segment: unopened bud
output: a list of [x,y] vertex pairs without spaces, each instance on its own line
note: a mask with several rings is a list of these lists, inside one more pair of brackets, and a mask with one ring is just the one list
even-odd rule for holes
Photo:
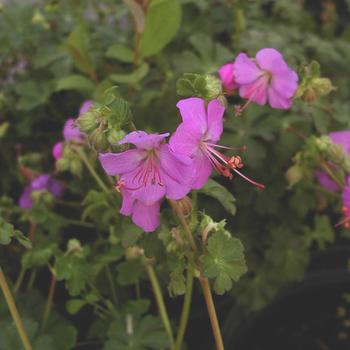
[[303,172],[300,166],[296,164],[287,169],[286,178],[290,187],[294,186],[297,183],[303,178]]
[[71,160],[69,164],[69,169],[72,174],[77,176],[80,177],[82,173],[83,169],[83,166],[80,160],[76,158],[75,158]]
[[70,254],[74,253],[78,253],[82,252],[82,247],[80,241],[76,239],[71,239],[68,241],[67,248],[67,253]]
[[85,133],[89,133],[93,131],[96,127],[97,126],[97,122],[96,115],[94,111],[89,111],[85,113],[84,113],[77,118],[77,124],[79,128],[79,130]]
[[90,143],[95,150],[100,151],[105,150],[109,145],[105,132],[99,127],[99,128],[94,130],[88,137]]
[[212,99],[217,97],[222,94],[222,85],[221,80],[214,76],[209,74],[205,76],[206,85],[207,93],[205,97],[208,99]]
[[312,86],[318,96],[323,96],[328,94],[332,91],[336,89],[335,88],[332,84],[331,80],[327,78],[317,78],[312,81]]
[[55,164],[56,165],[56,169],[60,172],[67,171],[69,168],[70,164],[69,160],[64,158],[61,158],[57,160]]
[[125,254],[127,260],[134,260],[139,258],[143,256],[144,254],[144,250],[141,248],[137,246],[133,246],[126,249]]
[[110,144],[114,145],[118,143],[125,135],[125,132],[122,130],[118,130],[114,129],[110,131],[109,130],[107,139]]
[[192,210],[192,203],[191,199],[187,196],[186,196],[181,199],[177,201],[178,205],[179,210],[180,209],[184,216],[189,216]]

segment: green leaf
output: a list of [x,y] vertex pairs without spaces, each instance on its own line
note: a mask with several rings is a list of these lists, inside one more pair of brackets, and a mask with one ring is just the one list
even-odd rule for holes
[[7,245],[11,243],[12,238],[16,239],[21,245],[28,249],[32,247],[31,241],[20,231],[15,229],[13,225],[5,221],[4,218],[0,217],[0,244],[5,245]]
[[94,85],[92,81],[86,77],[81,75],[76,74],[72,74],[64,77],[58,80],[57,83],[55,91],[68,90],[76,90],[84,93],[88,93],[94,90]]
[[122,62],[126,62],[128,63],[133,62],[134,56],[133,50],[126,46],[121,44],[114,44],[108,48],[106,54],[105,54],[107,58],[117,59],[118,60]]
[[129,285],[134,284],[138,281],[143,271],[143,267],[140,261],[138,260],[131,260],[129,261],[125,261],[118,264],[117,269],[118,273],[117,280],[120,285],[125,286]]
[[247,271],[244,255],[244,249],[240,240],[233,237],[227,232],[217,232],[212,234],[208,239],[207,254],[201,256],[200,259],[203,264],[204,271],[203,272],[205,277],[214,279],[214,289],[217,294],[223,294],[232,288],[232,281],[238,281],[243,274]]
[[82,307],[86,305],[86,301],[81,299],[70,299],[66,304],[66,308],[68,312],[69,313],[73,315],[79,312]]
[[140,53],[142,57],[147,57],[155,54],[162,50],[173,38],[176,34],[180,26],[181,18],[181,6],[179,0],[153,0],[148,8],[145,20],[145,27],[140,42]]
[[130,223],[128,224],[123,225],[122,230],[121,242],[124,248],[127,248],[135,244],[137,241],[141,236],[143,232],[144,231],[135,225]]
[[223,186],[212,179],[209,179],[205,186],[199,191],[203,193],[218,200],[222,205],[230,214],[235,215],[236,211],[235,200],[234,196]]
[[334,230],[330,221],[329,217],[325,215],[315,215],[315,222],[313,231],[309,227],[305,228],[307,245],[310,246],[312,242],[316,242],[320,249],[324,249],[327,243],[333,243],[335,238]]
[[21,260],[23,267],[28,268],[37,267],[47,265],[50,259],[53,255],[53,249],[54,245],[52,245],[48,247],[41,248],[33,247],[35,248],[27,252],[23,255]]
[[147,74],[149,70],[149,66],[148,64],[144,62],[134,71],[130,73],[124,74],[114,74],[110,75],[110,79],[115,82],[119,83],[123,83],[132,85],[136,84],[144,78]]

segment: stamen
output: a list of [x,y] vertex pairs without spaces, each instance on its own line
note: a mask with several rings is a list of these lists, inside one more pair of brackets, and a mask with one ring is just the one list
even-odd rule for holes
[[247,181],[259,188],[264,189],[265,187],[265,185],[258,183],[252,180],[243,174],[239,171],[237,169],[233,168],[232,170],[234,171]]

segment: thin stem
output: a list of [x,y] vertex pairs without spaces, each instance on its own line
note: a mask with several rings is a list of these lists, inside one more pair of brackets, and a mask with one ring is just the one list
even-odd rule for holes
[[209,314],[211,325],[215,340],[216,348],[216,350],[224,350],[224,347],[222,338],[219,324],[213,300],[209,282],[207,278],[200,277],[199,279],[203,292],[207,307],[208,312]]
[[51,281],[49,289],[47,301],[43,316],[41,327],[41,331],[44,332],[47,325],[48,320],[51,312],[53,301],[54,296],[57,282],[56,275],[52,272],[51,279]]
[[37,273],[37,270],[36,269],[31,271],[27,287],[27,291],[31,290],[33,287]]
[[6,278],[1,267],[0,268],[0,286],[3,292],[6,302],[8,306],[16,327],[20,337],[25,350],[32,350],[32,348],[28,337],[24,327],[23,323],[19,314],[13,298],[11,292],[7,283]]
[[74,148],[76,152],[87,168],[92,176],[93,176],[100,188],[107,193],[109,192],[108,188],[107,187],[90,163],[83,150],[77,147],[75,148]]
[[106,271],[107,279],[108,279],[111,291],[112,297],[114,304],[117,304],[118,302],[118,300],[115,285],[114,283],[112,274],[109,266],[107,265],[105,269]]
[[193,272],[189,267],[187,271],[186,291],[184,299],[179,326],[178,331],[176,338],[174,350],[181,350],[182,345],[188,321],[191,303],[193,287]]
[[340,188],[343,188],[345,184],[344,183],[344,182],[339,179],[334,173],[327,163],[328,162],[322,161],[321,160],[321,165],[323,168],[332,179],[337,183]]
[[29,234],[28,235],[29,240],[33,241],[35,236],[36,229],[36,225],[32,222],[30,224]]
[[170,200],[169,201],[169,202],[173,210],[176,214],[180,221],[183,227],[187,238],[194,252],[198,251],[197,250],[197,247],[195,242],[193,238],[191,230],[183,213],[177,202],[178,201]]
[[152,265],[150,263],[146,262],[145,261],[145,266],[150,280],[158,308],[160,316],[169,339],[171,346],[172,349],[174,345],[174,339],[171,326],[168,315],[159,283],[155,272]]
[[22,265],[21,268],[21,269],[17,279],[14,286],[13,291],[14,295],[16,295],[22,283],[26,272],[26,267],[25,269]]

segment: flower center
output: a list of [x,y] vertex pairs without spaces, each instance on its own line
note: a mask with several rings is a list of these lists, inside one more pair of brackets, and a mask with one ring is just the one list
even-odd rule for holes
[[230,179],[230,181],[233,177],[233,171],[250,183],[254,185],[259,188],[264,188],[265,186],[252,180],[239,171],[244,165],[240,156],[228,157],[220,152],[214,148],[232,149],[232,148],[224,146],[214,144],[203,140],[200,144],[200,148],[202,152],[206,155],[210,162],[213,168],[220,174]]
[[159,169],[158,158],[154,150],[150,150],[147,157],[143,162],[138,168],[138,169],[131,182],[137,187],[132,187],[126,186],[125,179],[121,178],[116,182],[115,189],[119,192],[123,188],[130,191],[135,191],[141,188],[146,186],[148,184],[154,185],[156,184],[160,186],[164,186],[161,178],[161,174]]

